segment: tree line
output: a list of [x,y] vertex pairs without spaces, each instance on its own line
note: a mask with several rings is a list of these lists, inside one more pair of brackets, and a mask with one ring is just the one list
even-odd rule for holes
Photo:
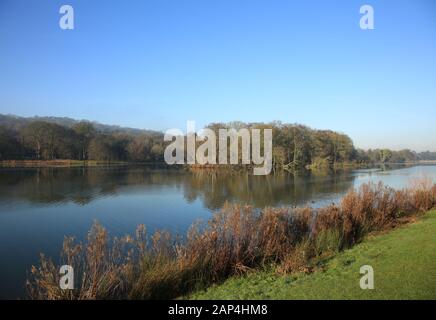
[[436,160],[436,152],[431,152],[417,153],[408,149],[397,151],[386,149],[372,149],[366,150],[355,148],[352,139],[345,134],[329,130],[316,130],[300,124],[288,124],[277,121],[272,123],[266,124],[260,123],[248,124],[240,122],[232,122],[227,124],[219,123],[209,125],[208,128],[212,129],[217,132],[219,128],[256,128],[260,129],[273,128],[273,159],[274,167],[282,168],[290,171],[303,168],[322,168],[340,166],[347,164],[357,164],[402,163],[420,160]]
[[[75,122],[70,125],[65,125],[48,121],[33,120],[15,126],[0,123],[0,160],[19,160],[23,159],[42,160],[65,159],[109,161],[126,161],[164,163],[164,150],[168,142],[165,142],[163,133],[150,131],[125,131],[121,130],[107,131],[96,128],[95,124],[85,121]],[[387,149],[363,150],[355,148],[352,139],[345,134],[329,130],[316,130],[300,124],[287,124],[279,122],[267,123],[252,123],[233,122],[229,123],[213,123],[206,127],[217,131],[221,128],[233,128],[237,130],[241,128],[273,129],[273,166],[289,170],[308,168],[329,167],[346,164],[399,163],[420,160],[431,160],[436,159],[436,152],[417,153],[408,149],[397,151]]]
[[155,133],[132,134],[121,132],[114,132],[110,133],[97,131],[92,123],[85,121],[78,122],[70,127],[44,121],[33,121],[17,129],[0,126],[0,159],[23,159],[42,160],[65,159],[85,160],[116,161],[163,162],[163,134]]

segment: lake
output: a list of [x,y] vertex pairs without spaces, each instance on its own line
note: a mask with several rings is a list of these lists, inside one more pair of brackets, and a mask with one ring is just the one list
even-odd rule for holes
[[436,165],[382,168],[366,170],[354,170],[330,172],[307,172],[295,175],[282,173],[266,176],[255,176],[245,173],[213,173],[204,171],[193,173],[181,170],[125,166],[113,167],[65,168],[4,168],[0,170],[0,299],[24,297],[24,281],[32,264],[37,264],[40,251],[55,258],[59,255],[64,235],[73,235],[82,240],[94,221],[99,221],[113,235],[119,236],[134,232],[138,224],[145,224],[148,230],[164,229],[183,234],[193,222],[199,219],[206,220],[227,201],[234,203],[247,203],[259,208],[267,206],[322,206],[337,201],[350,189],[367,182],[382,182],[394,188],[405,188],[413,179],[427,177],[436,182]]

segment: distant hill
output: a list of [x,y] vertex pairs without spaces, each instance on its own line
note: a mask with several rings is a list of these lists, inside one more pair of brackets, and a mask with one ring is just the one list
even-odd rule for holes
[[43,121],[53,123],[70,128],[74,125],[82,121],[87,121],[93,124],[94,128],[98,131],[102,133],[123,133],[131,135],[152,134],[160,135],[163,133],[157,131],[141,129],[127,127],[123,127],[115,125],[102,124],[98,122],[85,120],[78,120],[66,117],[42,117],[38,116],[30,117],[23,117],[7,114],[9,115],[0,114],[0,125],[11,129],[18,130],[22,128],[31,122],[36,121]]

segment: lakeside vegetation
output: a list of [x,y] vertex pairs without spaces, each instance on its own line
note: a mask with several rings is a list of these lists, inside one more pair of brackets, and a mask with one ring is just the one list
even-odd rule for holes
[[[368,237],[360,244],[350,249],[330,257],[321,260],[314,264],[315,272],[310,274],[302,272],[285,275],[280,275],[273,271],[267,271],[250,273],[245,276],[231,278],[220,285],[213,286],[206,290],[194,293],[188,298],[195,299],[282,299],[286,300],[303,299],[318,299],[322,300],[335,299],[436,299],[436,210],[429,212],[410,224],[387,233],[373,235]],[[369,265],[373,267],[375,276],[375,286],[373,290],[362,290],[358,284],[361,276],[359,272],[362,265]]]
[[46,167],[84,167],[82,166],[91,167],[109,165],[125,165],[129,162],[121,161],[109,161],[87,160],[69,160],[57,159],[55,160],[0,160],[0,167],[14,168],[33,167],[43,168]]
[[[266,208],[260,211],[248,206],[228,205],[214,215],[207,225],[194,224],[184,239],[163,231],[157,231],[152,236],[147,235],[145,226],[139,226],[135,235],[121,238],[110,238],[106,230],[98,223],[93,226],[85,243],[78,243],[71,237],[65,238],[61,259],[57,263],[42,255],[40,265],[32,268],[27,284],[29,296],[34,299],[151,299],[176,298],[200,290],[234,276],[246,274],[258,270],[270,270],[282,274],[292,274],[296,272],[311,273],[316,270],[316,263],[359,243],[371,232],[387,231],[412,220],[418,215],[436,206],[436,186],[430,181],[417,181],[410,189],[396,190],[377,184],[364,185],[358,190],[350,191],[339,204],[320,208]],[[66,291],[59,289],[59,265],[70,264],[75,268],[77,289]]]
[[[22,160],[24,165],[31,163],[33,165],[49,165],[51,161],[55,161],[55,165],[59,165],[61,161],[69,165],[82,165],[100,163],[116,163],[123,162],[146,163],[164,163],[164,150],[168,143],[164,141],[164,134],[160,132],[103,125],[86,121],[76,121],[66,118],[22,118],[10,116],[0,115],[0,160],[3,166],[17,165],[21,162],[11,162],[7,160]],[[269,128],[273,129],[273,168],[294,172],[301,169],[337,168],[355,166],[366,166],[377,163],[406,163],[421,160],[436,160],[436,152],[417,153],[410,150],[395,151],[386,149],[366,150],[357,149],[350,138],[345,134],[327,130],[316,130],[300,124],[285,124],[280,122],[264,123],[252,123],[233,122],[211,124],[207,127],[217,132],[219,128],[233,128],[237,130],[241,128],[262,129]],[[86,161],[80,163],[72,160]]]

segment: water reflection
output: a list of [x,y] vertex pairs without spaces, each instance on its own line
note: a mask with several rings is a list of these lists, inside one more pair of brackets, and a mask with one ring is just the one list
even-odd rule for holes
[[114,167],[108,168],[51,168],[26,169],[4,169],[0,171],[0,204],[7,204],[17,205],[25,203],[35,205],[65,204],[69,202],[79,205],[87,205],[99,198],[120,196],[133,192],[163,191],[169,187],[175,187],[182,191],[185,200],[189,203],[200,200],[207,209],[214,210],[220,208],[226,201],[252,204],[257,207],[284,205],[299,205],[307,203],[317,197],[321,198],[325,195],[337,194],[345,191],[353,185],[354,175],[346,171],[337,172],[333,175],[326,172],[304,172],[294,175],[285,172],[267,176],[256,176],[243,172],[198,172],[192,173],[181,170],[174,170],[152,169],[145,167]]

